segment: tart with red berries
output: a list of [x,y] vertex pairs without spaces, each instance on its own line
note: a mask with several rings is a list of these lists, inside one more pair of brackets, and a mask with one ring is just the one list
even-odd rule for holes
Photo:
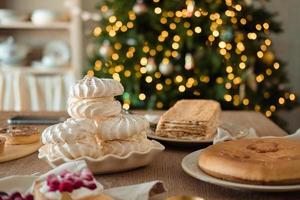
[[40,181],[35,184],[34,189],[34,195],[36,200],[96,200],[112,200],[112,198],[103,194],[103,188],[101,184],[97,182],[92,173],[89,169],[84,169],[78,172],[72,172],[65,170],[58,174],[50,174],[45,181]]

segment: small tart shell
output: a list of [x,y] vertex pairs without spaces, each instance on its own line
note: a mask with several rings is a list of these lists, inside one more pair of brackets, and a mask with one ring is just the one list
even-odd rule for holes
[[37,131],[37,133],[25,136],[16,136],[8,135],[4,136],[6,137],[6,143],[12,145],[29,144],[31,144],[39,141],[40,139],[40,135]]
[[0,135],[4,136],[6,139],[6,144],[14,145],[23,144],[29,144],[37,142],[40,140],[40,134],[38,130],[38,129],[25,126],[11,126],[13,127],[8,128],[10,127],[1,128],[0,131]]

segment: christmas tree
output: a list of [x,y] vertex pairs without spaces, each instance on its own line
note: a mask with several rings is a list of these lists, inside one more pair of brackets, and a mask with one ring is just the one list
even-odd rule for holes
[[88,72],[100,77],[111,77],[122,82],[126,90],[122,98],[124,109],[137,108],[165,109],[173,105],[178,99],[187,98],[196,98],[215,99],[221,103],[223,109],[249,109],[263,112],[267,117],[271,117],[274,112],[280,108],[288,108],[294,105],[297,97],[289,90],[284,69],[284,63],[277,58],[272,50],[272,41],[269,33],[276,33],[281,31],[280,24],[274,20],[274,14],[269,12],[259,3],[248,0],[206,0],[202,1],[186,0],[129,0],[125,1],[109,0],[102,0],[97,7],[101,16],[101,20],[92,33],[96,51],[90,57],[90,68]]

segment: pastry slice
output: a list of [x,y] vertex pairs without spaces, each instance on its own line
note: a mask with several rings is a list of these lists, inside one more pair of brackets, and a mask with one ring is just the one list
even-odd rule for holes
[[216,132],[217,127],[219,118],[221,111],[220,105],[218,102],[211,100],[180,100],[172,107],[166,112],[162,116],[158,124],[155,134],[162,137],[193,140],[199,140],[211,138]]

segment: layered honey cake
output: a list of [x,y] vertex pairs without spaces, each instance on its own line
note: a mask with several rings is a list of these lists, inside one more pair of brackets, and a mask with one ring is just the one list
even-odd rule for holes
[[222,179],[239,182],[244,182],[256,184],[274,185],[300,183],[300,142],[285,138],[257,138],[255,139],[245,139],[223,142],[210,146],[202,151],[199,157],[199,167],[206,173],[212,176]]
[[211,100],[180,100],[172,107],[166,112],[162,115],[158,124],[155,134],[158,136],[179,139],[194,140],[201,140],[211,138],[216,132],[221,111],[220,105],[218,102]]

